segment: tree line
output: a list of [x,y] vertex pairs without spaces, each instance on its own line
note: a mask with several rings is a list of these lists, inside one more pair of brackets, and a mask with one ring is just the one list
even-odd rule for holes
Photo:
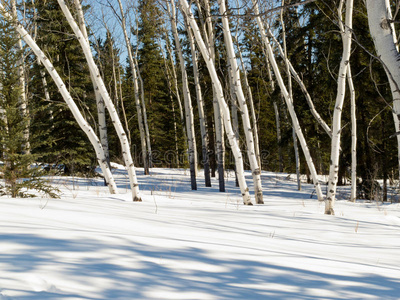
[[[287,0],[274,1],[178,0],[108,0],[101,3],[75,0],[20,1],[12,0],[1,3],[0,68],[0,118],[4,185],[5,192],[17,196],[23,189],[20,178],[31,178],[37,188],[49,192],[48,187],[38,181],[44,171],[61,169],[64,174],[94,175],[94,168],[99,165],[111,193],[118,193],[112,174],[111,160],[125,164],[128,171],[133,201],[141,201],[135,166],[143,167],[145,175],[150,175],[152,167],[190,168],[191,189],[197,190],[199,168],[204,171],[204,186],[211,186],[211,177],[218,177],[219,191],[225,191],[225,170],[233,170],[245,204],[252,204],[244,173],[245,168],[251,170],[256,204],[264,203],[261,170],[296,173],[298,186],[301,190],[300,174],[305,174],[309,182],[313,182],[318,199],[325,202],[325,212],[333,215],[337,185],[351,183],[352,189],[349,201],[358,198],[387,200],[388,184],[399,179],[400,124],[399,119],[397,21],[400,1],[378,0],[297,1]],[[327,177],[327,188],[322,187],[321,174]],[[46,167],[27,167],[45,163]],[[376,183],[383,178],[383,185]]]

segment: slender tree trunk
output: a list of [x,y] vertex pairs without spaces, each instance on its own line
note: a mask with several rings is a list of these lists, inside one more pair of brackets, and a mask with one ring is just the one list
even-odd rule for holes
[[79,28],[72,16],[68,8],[63,0],[57,0],[68,22],[76,35],[87,60],[89,67],[95,75],[94,78],[108,110],[119,138],[120,140],[122,152],[126,168],[127,168],[132,192],[132,201],[141,201],[141,198],[139,194],[139,186],[137,180],[136,173],[130,149],[130,146],[127,137],[117,113],[108,93],[92,55],[90,47]]
[[200,32],[191,10],[186,0],[180,0],[181,6],[184,13],[187,17],[194,34],[196,41],[206,63],[216,92],[224,120],[225,127],[232,151],[234,155],[240,188],[242,195],[244,204],[248,205],[252,205],[250,198],[249,191],[245,180],[242,154],[238,146],[235,135],[232,128],[229,110],[228,106],[225,100],[221,83],[219,80],[215,67],[209,52],[201,36]]
[[381,60],[389,81],[393,99],[393,114],[398,147],[398,154],[399,174],[400,172],[400,87],[400,55],[397,42],[397,38],[395,32],[394,23],[391,22],[393,18],[389,0],[366,0],[369,27],[371,35],[374,41],[376,51]]
[[261,173],[257,158],[255,153],[253,133],[250,120],[246,99],[243,91],[236,57],[233,45],[233,42],[226,10],[225,0],[218,0],[219,4],[220,13],[222,16],[222,20],[224,35],[224,40],[231,69],[231,81],[233,84],[235,93],[238,100],[241,112],[243,127],[246,139],[246,146],[254,183],[256,204],[264,204],[263,199],[261,179]]
[[120,11],[121,17],[121,21],[122,29],[124,34],[125,44],[127,49],[129,62],[132,72],[132,77],[134,88],[134,96],[138,122],[139,127],[142,155],[144,170],[145,175],[149,175],[148,149],[146,143],[146,135],[144,127],[142,108],[140,103],[138,77],[136,71],[136,65],[133,57],[132,50],[132,46],[127,32],[126,25],[126,20],[124,11],[121,0],[118,0]]
[[356,110],[356,106],[355,91],[352,78],[352,74],[350,64],[349,65],[347,71],[347,76],[350,96],[351,106],[351,135],[352,139],[351,146],[351,191],[350,201],[356,202],[357,182],[357,131]]
[[313,163],[309,149],[306,142],[302,131],[295,111],[288,92],[284,83],[274,56],[273,50],[265,33],[264,26],[259,15],[258,5],[256,0],[252,0],[254,6],[254,10],[257,16],[256,19],[261,35],[262,39],[267,50],[269,59],[282,93],[284,97],[289,110],[292,121],[293,126],[295,130],[303,151],[308,166],[312,176],[318,199],[318,200],[322,201],[324,199],[321,188],[318,178],[314,163]]
[[[65,85],[52,64],[26,30],[18,22],[14,26],[20,35],[33,51],[35,54],[45,67],[53,79],[68,106],[79,125],[86,134],[95,149],[97,158],[100,166],[107,181],[110,192],[114,194],[117,193],[117,188],[110,170],[106,162],[104,151],[99,140],[90,126],[84,118],[69,93]],[[4,17],[12,22],[12,18],[5,10],[0,2],[0,10]]]
[[[25,63],[24,58],[22,41],[22,37],[20,37],[17,44],[17,48],[20,53],[21,57],[19,61],[18,72],[21,91],[20,103],[19,107],[21,115],[26,119],[28,115],[28,103],[26,91],[25,74]],[[30,135],[29,128],[29,122],[23,132],[24,142],[22,146],[22,152],[28,154],[30,153],[30,144],[29,139]],[[14,19],[17,20],[18,16],[17,13],[16,0],[12,0],[12,10]]]
[[[213,105],[214,115],[215,137],[215,147],[217,164],[217,168],[219,184],[219,192],[225,192],[224,168],[225,146],[224,122],[223,119],[220,105],[218,99],[217,93],[214,84],[213,87]],[[213,64],[215,65],[215,36],[210,7],[208,0],[204,0],[203,3],[206,19],[202,26],[204,39],[207,49]],[[202,10],[202,7],[198,1],[196,1],[199,12]]]
[[[95,81],[93,77],[94,76],[93,72],[89,69],[92,82],[95,94],[96,104],[98,115],[98,121],[100,140],[106,156],[108,166],[111,170],[111,168],[109,153],[109,149],[107,127],[105,105],[97,86]],[[85,22],[84,15],[81,4],[80,5],[80,0],[74,0],[75,5],[77,9],[78,15],[78,19],[79,27],[88,43],[89,43],[88,33],[87,32]],[[46,78],[43,76],[43,81]],[[106,181],[104,185],[107,185]]]
[[[284,58],[286,68],[286,72],[288,77],[288,90],[291,101],[293,104],[292,82],[289,63],[287,48],[286,43],[286,32],[285,23],[283,17],[283,10],[282,8],[280,14],[280,18],[282,29],[282,38],[283,42]],[[293,127],[292,129],[293,147],[294,147],[295,159],[296,173],[298,189],[299,191],[301,190],[300,171],[300,160],[297,141],[296,133]],[[283,8],[285,4],[285,0],[282,0],[282,6]]]
[[[191,51],[195,86],[199,118],[202,146],[202,154],[204,171],[205,181],[205,187],[211,187],[210,169],[208,151],[208,134],[207,130],[204,109],[204,105],[200,83],[199,73],[198,66],[198,59],[195,46],[195,42],[191,30],[190,25],[186,24],[187,32]],[[185,19],[186,22],[188,21]]]
[[273,102],[274,111],[275,115],[275,119],[277,135],[278,150],[279,162],[279,172],[283,173],[283,159],[282,148],[282,144],[281,140],[282,140],[281,134],[280,123],[280,116],[278,107],[277,102],[275,99]]
[[186,127],[188,144],[189,152],[189,159],[191,179],[191,190],[197,190],[196,176],[197,162],[197,153],[195,136],[194,127],[194,121],[193,112],[189,87],[186,69],[185,65],[185,61],[183,57],[182,50],[176,25],[176,12],[174,0],[170,0],[171,7],[167,4],[168,10],[170,17],[171,24],[173,35],[175,40],[176,50],[178,54],[181,69],[182,77],[183,94],[184,98],[185,111]]
[[[338,85],[337,94],[334,113],[333,112],[331,152],[327,197],[325,201],[325,214],[334,214],[334,207],[336,192],[338,178],[340,146],[341,129],[341,117],[346,87],[346,76],[350,58],[351,50],[352,22],[353,0],[346,0],[346,12],[345,29],[341,31],[343,43],[343,52],[338,75]],[[341,16],[342,12],[342,8],[344,0],[342,0],[339,6],[339,15]]]

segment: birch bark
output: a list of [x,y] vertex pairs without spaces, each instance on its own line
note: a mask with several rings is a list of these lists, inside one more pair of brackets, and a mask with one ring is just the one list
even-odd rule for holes
[[[45,67],[53,79],[65,101],[67,104],[82,130],[86,133],[95,150],[98,162],[107,181],[110,193],[114,194],[117,193],[117,188],[110,170],[106,162],[104,151],[99,140],[90,126],[84,118],[73,100],[61,78],[50,61],[49,60],[29,34],[18,22],[14,26],[21,36]],[[0,10],[4,17],[11,21],[12,21],[11,15],[6,12],[2,4],[0,2]]]
[[237,143],[235,135],[232,128],[229,109],[224,97],[222,86],[220,82],[212,59],[206,45],[203,40],[199,29],[189,6],[186,0],[179,0],[181,4],[181,8],[188,19],[188,21],[193,31],[196,41],[206,63],[213,83],[221,110],[227,135],[235,158],[236,170],[237,171],[239,184],[243,199],[244,204],[248,205],[252,205],[250,198],[249,191],[245,179],[242,155]]
[[130,182],[130,186],[132,191],[132,201],[141,201],[137,179],[129,144],[126,133],[125,133],[122,125],[111,99],[108,93],[92,55],[90,47],[72,16],[64,0],[57,0],[67,20],[78,39],[87,60],[89,67],[95,75],[94,78],[108,110],[114,126],[120,140],[123,158],[127,169]]
[[397,138],[398,150],[398,155],[399,173],[400,171],[400,90],[400,55],[397,42],[398,43],[395,31],[391,9],[389,0],[366,0],[366,3],[370,33],[374,41],[375,48],[384,65],[385,71],[389,80],[391,90],[393,99],[393,115],[395,126],[395,130]]
[[139,88],[138,79],[136,71],[136,67],[132,52],[132,47],[126,28],[126,20],[124,11],[121,0],[118,0],[121,16],[121,23],[128,55],[129,62],[132,72],[132,76],[134,88],[134,96],[138,122],[139,127],[142,155],[144,170],[145,175],[149,175],[149,164],[148,157],[149,157],[147,149],[146,140],[146,133],[145,133],[142,109],[139,96]]
[[[341,130],[341,117],[346,87],[346,76],[350,58],[351,50],[352,24],[353,0],[346,0],[346,9],[345,26],[341,32],[343,44],[343,51],[338,76],[338,84],[337,93],[332,125],[332,136],[331,149],[330,164],[327,196],[325,200],[325,214],[334,214],[334,207],[338,177],[339,165],[340,144]],[[339,14],[341,15],[344,1],[341,1],[339,8]]]
[[253,178],[255,193],[255,199],[257,204],[263,204],[263,197],[261,179],[261,173],[257,158],[255,153],[253,133],[251,125],[247,103],[242,87],[237,61],[234,49],[232,35],[230,30],[229,21],[227,16],[225,0],[218,0],[220,13],[222,16],[222,20],[225,46],[227,51],[232,76],[231,81],[233,84],[234,88],[241,112],[243,127],[246,139],[247,152],[249,160]]
[[[99,132],[100,140],[106,156],[108,166],[111,168],[110,162],[109,151],[108,137],[107,128],[105,108],[105,104],[97,87],[96,82],[94,79],[94,75],[91,69],[89,69],[92,82],[95,94],[96,104],[98,115]],[[89,44],[89,40],[88,35],[86,28],[84,15],[80,0],[74,0],[75,5],[77,9],[78,15],[78,20],[79,26],[84,36]],[[45,77],[43,76],[43,77],[45,81]]]
[[211,187],[210,169],[208,151],[208,136],[205,119],[204,106],[203,98],[200,83],[198,65],[198,57],[196,52],[195,43],[191,29],[185,18],[185,23],[187,30],[188,38],[190,46],[192,58],[193,69],[196,94],[197,103],[199,116],[200,129],[201,133],[202,149],[203,167],[204,167],[205,185],[207,187]]
[[261,35],[264,44],[267,49],[268,55],[271,65],[273,69],[282,93],[284,97],[289,110],[292,121],[293,126],[295,130],[303,151],[308,167],[312,176],[318,199],[320,202],[324,199],[321,188],[313,161],[302,131],[295,111],[288,92],[284,83],[274,56],[274,54],[268,38],[265,32],[264,26],[259,15],[259,10],[257,0],[252,0],[254,7],[254,11],[256,15],[256,19]]
[[186,128],[188,144],[189,156],[190,171],[191,177],[191,190],[197,190],[196,176],[197,162],[197,153],[195,136],[194,127],[194,121],[193,112],[189,87],[187,75],[184,57],[183,59],[182,49],[179,38],[176,23],[176,10],[174,0],[170,0],[171,8],[167,2],[167,7],[170,18],[171,25],[173,34],[175,40],[176,50],[178,54],[181,70],[184,101],[185,110]]

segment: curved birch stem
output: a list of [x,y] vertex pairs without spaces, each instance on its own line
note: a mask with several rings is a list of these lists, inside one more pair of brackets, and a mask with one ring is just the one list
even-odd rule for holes
[[265,32],[264,26],[259,15],[259,12],[257,0],[252,0],[254,7],[255,14],[257,15],[256,19],[261,35],[264,44],[267,49],[268,55],[271,65],[273,69],[282,93],[285,99],[286,104],[287,104],[292,121],[293,126],[295,130],[303,151],[307,164],[311,174],[316,191],[317,195],[319,201],[323,201],[324,197],[322,193],[321,187],[314,164],[312,160],[311,155],[302,131],[295,111],[288,92],[284,83],[279,69],[271,46]]
[[[338,178],[340,146],[341,128],[341,118],[346,86],[346,82],[347,68],[348,70],[351,51],[352,24],[353,0],[346,0],[346,6],[345,29],[343,26],[341,31],[343,44],[343,51],[338,76],[338,84],[335,108],[333,115],[331,151],[330,164],[328,183],[328,190],[325,202],[325,214],[334,214],[334,207],[336,192]],[[342,0],[337,11],[341,17],[344,0]]]
[[[77,106],[73,100],[61,78],[50,61],[25,29],[15,19],[15,28],[24,40],[29,46],[47,70],[57,86],[62,96],[82,130],[86,133],[95,150],[97,159],[100,166],[107,181],[110,193],[115,194],[118,192],[114,179],[106,162],[104,151],[99,140],[91,127],[81,114]],[[6,19],[13,23],[12,17],[4,10],[3,5],[0,2],[0,10]]]
[[263,197],[261,179],[261,172],[255,152],[253,132],[250,121],[246,98],[245,98],[240,77],[238,65],[233,45],[233,41],[230,29],[228,18],[226,14],[226,7],[225,0],[218,0],[220,13],[222,16],[222,20],[224,36],[224,41],[228,56],[232,76],[231,81],[234,85],[234,89],[239,105],[241,112],[243,127],[246,139],[247,152],[253,177],[255,193],[255,199],[257,204],[263,204]]
[[211,56],[201,36],[200,32],[191,10],[186,0],[180,0],[182,10],[188,19],[188,21],[192,29],[197,43],[205,61],[211,77],[221,111],[227,135],[235,158],[236,170],[237,171],[239,184],[243,199],[244,204],[251,205],[249,190],[245,181],[243,161],[242,155],[236,140],[235,134],[232,128],[229,109],[224,97],[222,85],[219,79]]
[[114,126],[120,140],[123,157],[127,169],[130,182],[130,186],[132,191],[132,201],[141,201],[137,179],[129,143],[127,137],[120,120],[102,79],[98,69],[94,61],[89,45],[75,21],[64,0],[57,0],[69,24],[77,37],[83,51],[89,67],[95,75],[96,84],[108,110]]

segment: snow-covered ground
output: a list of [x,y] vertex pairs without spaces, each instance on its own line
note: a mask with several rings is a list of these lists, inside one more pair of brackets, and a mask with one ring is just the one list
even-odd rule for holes
[[0,198],[0,299],[42,300],[47,299],[197,299],[201,300],[214,299],[400,299],[400,204],[350,203],[342,199],[336,203],[336,216],[323,215],[324,205],[311,197],[313,186],[303,185],[303,191],[297,192],[295,182],[287,179],[287,174],[263,173],[263,181],[265,205],[242,206],[239,190],[234,187],[234,177],[229,178],[226,193],[219,193],[216,179],[212,188],[205,188],[202,179],[198,180],[198,191],[190,191],[189,172],[182,170],[153,169],[152,176],[144,176],[138,171],[144,202],[132,203],[125,171],[115,170],[120,194],[111,196],[100,180],[65,177],[57,177],[52,180],[63,192],[61,199],[20,199]]

